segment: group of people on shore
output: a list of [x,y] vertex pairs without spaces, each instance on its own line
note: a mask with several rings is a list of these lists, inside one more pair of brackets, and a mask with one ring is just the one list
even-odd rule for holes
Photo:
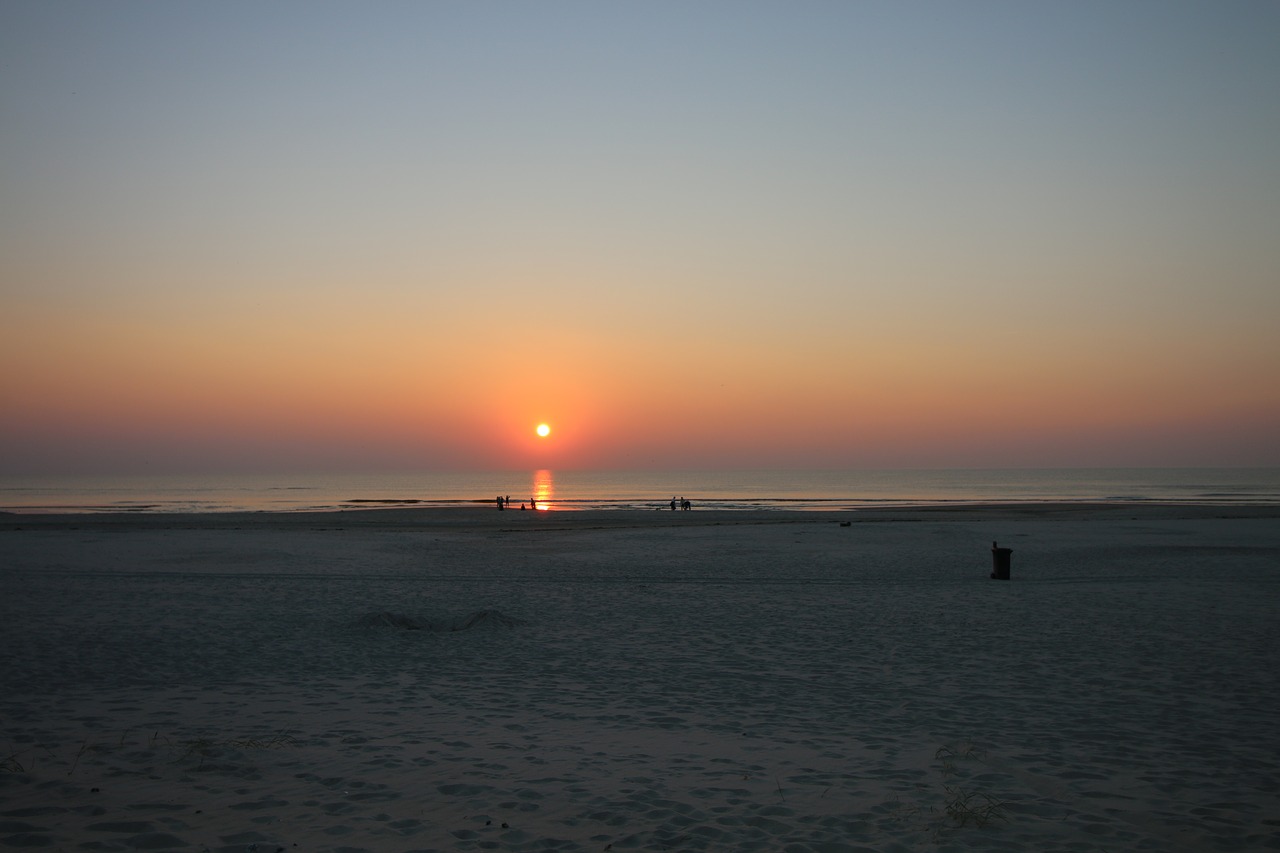
[[671,510],[674,511],[678,508],[682,510],[691,510],[692,505],[690,501],[683,497],[677,498],[673,496],[670,503]]
[[[500,495],[496,497],[497,510],[502,511],[512,506],[513,502],[510,495]],[[529,502],[528,508],[537,510],[537,505],[535,500],[531,498]],[[522,502],[519,508],[521,510],[526,510],[526,505]]]

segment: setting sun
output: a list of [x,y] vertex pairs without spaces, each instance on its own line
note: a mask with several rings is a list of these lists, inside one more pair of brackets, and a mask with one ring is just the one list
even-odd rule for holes
[[541,437],[546,437],[550,434],[551,430],[548,424],[543,423],[538,425],[536,429],[536,433]]

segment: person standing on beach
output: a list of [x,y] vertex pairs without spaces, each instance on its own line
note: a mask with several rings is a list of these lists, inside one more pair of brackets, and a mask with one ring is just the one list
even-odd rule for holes
[[503,496],[499,495],[496,499],[497,508],[500,512],[505,509]]
[[670,502],[670,510],[675,511],[677,507],[677,500],[674,495]]

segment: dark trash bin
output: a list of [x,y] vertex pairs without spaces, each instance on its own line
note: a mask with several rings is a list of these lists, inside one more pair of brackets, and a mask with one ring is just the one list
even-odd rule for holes
[[993,573],[989,576],[993,579],[1006,580],[1010,580],[1010,566],[1012,549],[1008,548],[1000,548],[994,540],[992,545],[993,565]]

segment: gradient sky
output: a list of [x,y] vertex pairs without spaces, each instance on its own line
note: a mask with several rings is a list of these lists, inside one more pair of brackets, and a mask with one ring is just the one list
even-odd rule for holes
[[1280,465],[1280,2],[483,2],[3,2],[0,19],[0,473],[407,469]]

